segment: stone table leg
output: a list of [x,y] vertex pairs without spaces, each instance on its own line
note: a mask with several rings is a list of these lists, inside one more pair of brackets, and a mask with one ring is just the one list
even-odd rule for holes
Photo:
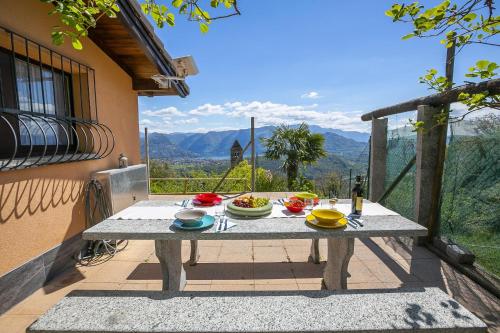
[[182,250],[182,240],[155,240],[155,251],[161,265],[163,280],[163,284],[162,291],[182,291],[186,284],[186,274],[182,262],[181,250]]
[[319,242],[319,239],[312,239],[312,241],[310,251],[309,261],[311,261],[316,264],[319,264],[320,262]]
[[189,265],[194,266],[198,263],[199,258],[198,241],[199,240],[191,240],[190,242],[190,246],[191,250],[190,255]]
[[326,266],[324,270],[324,278],[323,280],[325,285],[328,290],[332,290],[347,289],[348,265],[354,251],[354,238],[327,238],[328,252],[328,257]]

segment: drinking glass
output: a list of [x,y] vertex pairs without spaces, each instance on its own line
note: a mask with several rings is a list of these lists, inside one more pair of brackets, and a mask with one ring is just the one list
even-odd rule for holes
[[333,197],[329,199],[330,209],[336,209],[336,204],[338,201],[337,197]]

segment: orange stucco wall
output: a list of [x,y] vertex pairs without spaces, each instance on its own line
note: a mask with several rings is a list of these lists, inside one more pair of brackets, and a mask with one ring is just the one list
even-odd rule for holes
[[84,200],[83,189],[86,182],[94,171],[117,167],[118,155],[122,152],[128,156],[130,164],[140,163],[138,124],[138,106],[137,95],[132,89],[131,78],[90,40],[84,40],[84,49],[80,51],[73,50],[69,42],[59,48],[52,45],[50,37],[52,26],[60,23],[55,16],[48,16],[51,6],[42,3],[38,0],[0,0],[0,25],[1,25],[95,69],[96,77],[96,91],[99,121],[109,126],[116,137],[116,147],[111,155],[102,160],[67,163],[15,171],[0,172],[0,276],[30,260],[83,230],[85,224],[84,215]]

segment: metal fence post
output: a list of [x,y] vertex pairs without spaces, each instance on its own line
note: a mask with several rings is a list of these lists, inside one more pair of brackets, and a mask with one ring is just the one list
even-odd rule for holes
[[387,131],[388,119],[374,119],[372,121],[372,128],[370,144],[370,167],[369,200],[374,202],[378,201],[384,192],[386,169],[387,147]]
[[145,135],[144,139],[145,151],[145,156],[147,175],[147,189],[149,195],[150,193],[150,172],[149,153],[149,148],[148,133],[148,129],[149,128],[145,127]]
[[255,189],[256,177],[256,162],[255,135],[255,118],[251,117],[251,147],[251,188],[252,192],[255,192],[256,188]]

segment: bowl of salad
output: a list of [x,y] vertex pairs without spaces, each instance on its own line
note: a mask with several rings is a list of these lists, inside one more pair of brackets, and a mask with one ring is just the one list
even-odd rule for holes
[[227,205],[227,209],[231,214],[239,216],[254,217],[258,217],[267,215],[271,213],[273,206],[268,198],[264,198],[254,197],[251,195],[237,198]]

